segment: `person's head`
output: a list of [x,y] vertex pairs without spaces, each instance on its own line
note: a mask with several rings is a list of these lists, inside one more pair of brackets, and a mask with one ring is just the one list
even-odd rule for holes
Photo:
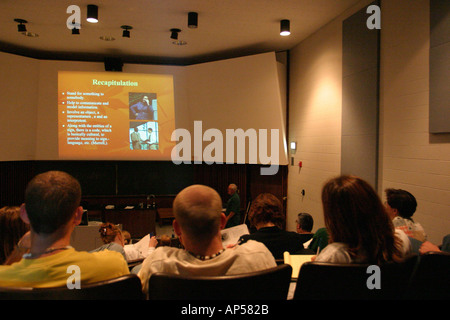
[[81,222],[83,210],[80,205],[81,195],[81,187],[78,181],[73,177],[65,172],[57,171],[49,171],[35,176],[29,183],[25,191],[25,202],[21,207],[21,217],[25,222],[30,224],[31,231],[37,234],[45,236],[53,234],[57,236],[63,236]]
[[171,238],[167,235],[165,234],[160,237],[160,246],[171,246]]
[[370,263],[378,263],[391,260],[400,255],[395,245],[394,228],[392,222],[375,190],[365,181],[361,178],[349,175],[343,175],[332,179],[327,182],[322,189],[322,200],[325,224],[329,234],[330,242],[341,242],[348,245],[350,254],[355,256],[363,254]]
[[297,219],[297,226],[296,228],[298,233],[311,233],[313,226],[314,222],[312,216],[308,213],[299,213]]
[[0,209],[0,247],[2,248],[0,251],[0,264],[3,264],[12,252],[22,236],[29,230],[29,225],[23,222],[23,221],[20,217],[20,208],[17,206],[6,206]]
[[125,245],[131,244],[131,235],[128,231],[124,230],[122,232],[123,240]]
[[136,126],[134,129],[135,132],[138,132],[138,128]]
[[144,96],[142,100],[144,102],[148,105],[150,104],[148,96]]
[[417,202],[415,198],[412,194],[405,190],[389,188],[385,190],[386,196],[386,208],[392,220],[397,216],[403,217],[401,218],[411,219],[416,210],[417,206]]
[[220,236],[220,231],[225,225],[226,220],[225,216],[222,212],[222,202],[218,193],[213,189],[207,186],[201,185],[192,185],[182,190],[176,197],[173,203],[173,208],[175,219],[173,223],[174,230],[179,237],[181,242],[186,236],[192,243],[201,244],[209,243],[212,239],[218,235]]
[[237,185],[235,184],[229,184],[227,191],[227,192],[229,195],[233,195],[237,190]]
[[253,201],[250,208],[248,216],[251,224],[256,227],[264,225],[271,223],[281,228],[283,227],[285,217],[284,216],[282,209],[281,201],[276,197],[272,194],[268,193],[262,193],[257,196]]
[[116,242],[123,245],[124,244],[123,239],[122,233],[118,226],[113,224],[114,223],[107,222],[106,223],[102,223],[102,224],[99,229],[100,235],[102,240],[104,244],[107,244],[112,242]]

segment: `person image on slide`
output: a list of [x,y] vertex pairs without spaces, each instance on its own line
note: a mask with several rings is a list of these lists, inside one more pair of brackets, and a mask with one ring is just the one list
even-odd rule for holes
[[140,135],[138,131],[138,127],[134,128],[134,132],[131,135],[132,149],[135,150],[141,150],[142,148],[141,144],[142,142],[141,136]]
[[148,128],[148,139],[144,141],[144,142],[148,144],[148,149],[151,150],[158,150],[158,142],[156,137],[156,133],[154,133],[152,128]]
[[130,109],[132,116],[134,116],[136,120],[154,120],[153,112],[154,112],[152,105],[150,103],[148,96],[144,96],[142,100],[135,104],[130,107]]

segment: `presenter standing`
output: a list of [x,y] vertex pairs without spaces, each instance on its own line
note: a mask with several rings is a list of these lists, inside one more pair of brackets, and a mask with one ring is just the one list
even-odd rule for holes
[[237,191],[237,186],[234,184],[230,184],[227,191],[230,196],[231,196],[227,203],[225,214],[226,216],[226,228],[232,227],[240,224],[240,198]]

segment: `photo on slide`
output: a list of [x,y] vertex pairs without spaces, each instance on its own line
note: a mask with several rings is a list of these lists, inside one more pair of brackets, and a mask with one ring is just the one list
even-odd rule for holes
[[157,104],[156,93],[145,93],[129,92],[129,112],[130,120],[157,120]]
[[130,126],[129,130],[130,138],[130,150],[159,150],[159,140],[158,123],[152,121],[148,122],[134,121],[130,121]]

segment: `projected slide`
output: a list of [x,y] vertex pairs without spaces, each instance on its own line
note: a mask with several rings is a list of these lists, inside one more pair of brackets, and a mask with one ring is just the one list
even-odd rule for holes
[[91,159],[132,160],[171,160],[171,151],[175,144],[170,139],[175,126],[173,75],[97,72],[78,72],[60,71],[58,75],[58,133],[59,159],[87,160]]

